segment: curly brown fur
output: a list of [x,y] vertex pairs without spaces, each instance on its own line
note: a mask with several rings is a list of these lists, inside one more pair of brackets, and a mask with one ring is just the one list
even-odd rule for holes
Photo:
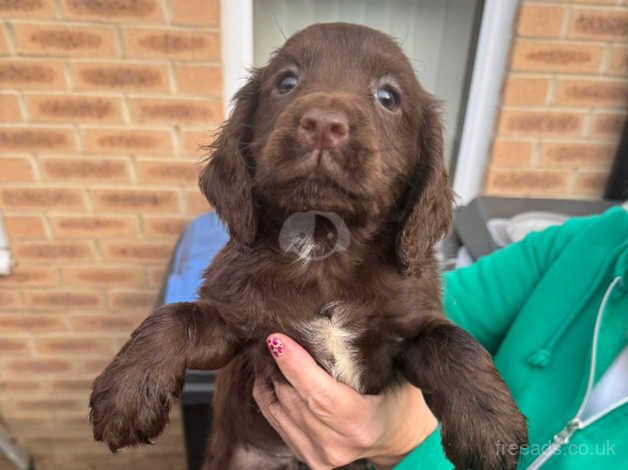
[[[442,127],[437,102],[418,84],[410,64],[396,43],[384,34],[365,27],[340,23],[314,25],[292,36],[265,67],[254,71],[247,85],[236,96],[234,110],[212,148],[211,157],[200,177],[200,187],[230,230],[231,238],[207,269],[198,302],[169,305],[159,308],[140,326],[103,374],[96,379],[90,404],[95,438],[107,442],[112,449],[147,442],[163,430],[172,398],[178,394],[185,368],[222,368],[216,385],[214,429],[206,469],[293,468],[297,461],[262,416],[251,396],[253,377],[280,380],[280,374],[265,347],[265,336],[278,330],[295,338],[333,375],[364,393],[380,393],[406,379],[432,395],[431,408],[442,423],[444,449],[457,468],[514,470],[517,457],[497,455],[497,444],[524,445],[527,426],[487,352],[469,335],[443,318],[440,279],[434,254],[435,243],[446,234],[451,222],[452,198],[443,161]],[[289,233],[290,250],[282,245],[284,224],[297,213],[310,211],[313,223],[305,241]],[[325,346],[325,334],[344,334],[344,356]],[[344,232],[334,217],[346,227],[350,242],[335,252]]]

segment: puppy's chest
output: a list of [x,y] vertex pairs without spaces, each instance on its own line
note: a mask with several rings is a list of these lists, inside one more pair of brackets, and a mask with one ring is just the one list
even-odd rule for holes
[[358,391],[363,391],[363,377],[365,368],[364,359],[358,347],[358,340],[365,332],[365,326],[358,321],[356,306],[343,302],[333,301],[324,305],[318,314],[298,324],[297,331],[302,340],[316,359],[335,379],[348,385]]

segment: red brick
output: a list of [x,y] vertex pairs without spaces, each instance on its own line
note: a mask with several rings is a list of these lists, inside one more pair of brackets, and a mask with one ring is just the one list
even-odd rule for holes
[[79,123],[94,122],[117,123],[122,122],[122,102],[120,98],[89,96],[55,95],[31,95],[25,97],[31,120],[47,122],[65,122],[74,123],[78,121]]
[[554,111],[525,111],[503,110],[500,117],[499,132],[504,135],[508,134],[570,136],[579,135],[582,133],[583,123],[583,115],[579,113],[574,113]]
[[58,268],[51,267],[31,266],[20,263],[12,270],[10,275],[0,277],[0,286],[18,286],[22,287],[28,285],[46,286],[57,285],[59,282],[59,272]]
[[22,302],[20,294],[14,290],[4,289],[0,289],[0,311],[12,310],[22,306]]
[[9,55],[9,51],[8,46],[6,42],[4,30],[4,28],[0,27],[0,56],[4,56]]
[[91,376],[95,377],[97,375],[110,363],[110,359],[98,358],[100,359],[92,358],[83,360],[78,363],[78,367],[80,371],[87,372]]
[[11,58],[0,58],[0,87],[5,88],[30,89],[65,89],[66,85],[65,75],[62,63],[58,61],[44,60],[27,60]]
[[566,1],[577,4],[578,3],[584,4],[601,5],[615,5],[621,1],[622,0],[560,0],[562,1]]
[[9,151],[35,152],[42,151],[55,151],[64,152],[74,150],[76,144],[73,133],[70,129],[60,128],[47,128],[31,127],[27,128],[14,127],[10,128],[0,128],[0,150]]
[[150,212],[177,211],[179,207],[179,199],[177,191],[163,190],[133,189],[95,189],[91,192],[95,210],[99,211]]
[[66,324],[61,317],[53,315],[25,314],[20,314],[16,313],[7,315],[0,315],[0,333],[26,333],[30,335],[44,332],[48,333],[53,332],[61,332],[67,330]]
[[615,150],[615,146],[605,144],[583,143],[548,143],[543,143],[541,157],[541,164],[548,167],[561,166],[570,168],[583,167],[608,167],[612,160]]
[[35,376],[51,374],[70,371],[72,368],[72,361],[68,360],[41,358],[36,359],[28,359],[30,360],[20,359],[12,360],[7,362],[7,370],[11,371],[22,376],[36,375]]
[[102,298],[98,293],[94,292],[70,290],[56,290],[52,291],[44,290],[25,292],[27,304],[34,308],[41,309],[47,309],[60,310],[94,308],[102,307]]
[[67,355],[72,356],[78,354],[82,355],[89,354],[105,355],[114,352],[112,343],[109,339],[91,338],[62,337],[64,338],[37,338],[35,344],[37,352],[41,354],[52,355]]
[[44,55],[80,57],[112,57],[116,55],[116,41],[114,29],[93,26],[83,27],[74,25],[68,26],[56,24],[14,23],[13,28],[17,53],[21,55]]
[[546,195],[566,193],[568,181],[568,177],[567,173],[563,172],[539,170],[509,170],[492,170],[489,174],[487,184],[487,192],[493,194],[524,195]]
[[51,209],[49,210],[63,209],[74,210],[83,209],[85,205],[81,191],[74,189],[48,188],[5,188],[0,190],[0,200],[5,208],[17,210],[20,209]]
[[[103,464],[108,463],[110,468],[119,466],[117,456],[108,457],[101,445],[85,435],[77,436],[62,434],[53,432],[43,436],[36,436],[24,439],[24,444],[36,454],[51,455],[55,458],[49,462],[55,466],[42,469],[45,470],[79,470],[79,467],[71,463],[79,461],[82,465],[82,469],[96,469],[103,470],[108,467]],[[38,409],[36,414],[26,409],[21,412],[20,418],[42,415],[56,422],[71,417],[85,416],[86,400],[74,396],[61,398],[57,400],[70,403],[57,409],[53,407],[53,400],[49,400],[51,409],[43,412]],[[132,465],[126,467],[123,463],[123,468],[136,468]],[[100,466],[98,462],[96,456],[100,457]],[[69,407],[72,402],[77,406]],[[89,428],[86,435],[91,435]],[[91,456],[91,461],[86,459]],[[38,401],[46,401],[39,398]]]
[[504,92],[504,103],[511,105],[541,105],[545,103],[548,92],[550,80],[546,78],[529,78],[511,77],[507,79]]
[[23,261],[53,262],[58,261],[73,261],[90,260],[94,258],[91,244],[87,242],[82,242],[75,241],[71,242],[24,242],[16,243],[12,246],[17,258]]
[[82,138],[84,151],[88,153],[115,155],[125,155],[142,154],[170,156],[174,153],[172,135],[169,130],[154,130],[132,129],[84,129],[82,132]]
[[124,266],[125,267],[109,266],[76,266],[74,267],[63,267],[63,273],[64,281],[69,284],[74,285],[90,285],[94,286],[98,285],[105,286],[141,286],[145,284],[145,274],[143,268]]
[[105,90],[109,89],[113,91],[140,91],[144,92],[157,91],[169,91],[170,86],[167,66],[154,64],[98,63],[73,63],[72,68],[73,82],[77,90]]
[[64,16],[69,18],[86,19],[117,21],[123,20],[136,21],[163,21],[163,15],[158,0],[63,0],[63,10]]
[[565,8],[560,6],[546,5],[537,5],[526,3],[522,4],[519,14],[517,31],[519,35],[539,37],[559,37],[561,32]]
[[3,338],[0,342],[0,354],[4,355],[14,353],[26,353],[30,351],[30,347],[29,340],[25,338]]
[[135,318],[114,314],[95,314],[93,315],[83,315],[71,316],[69,320],[72,330],[77,332],[102,333],[122,333],[129,334],[140,324]]
[[161,287],[164,281],[164,278],[166,274],[166,269],[163,267],[151,267],[148,269],[149,275],[149,285],[153,287]]
[[200,191],[185,191],[184,194],[186,213],[190,215],[196,215],[208,212],[212,209],[204,195]]
[[600,113],[595,116],[592,127],[592,134],[595,136],[619,136],[623,129],[626,116],[624,113]]
[[512,69],[517,71],[570,72],[597,72],[600,66],[603,48],[597,45],[538,41],[519,39],[515,41],[512,63]]
[[188,130],[181,130],[182,151],[184,155],[193,157],[197,159],[208,155],[209,151],[206,147],[214,141],[215,137],[214,133],[206,131]]
[[611,48],[611,53],[608,70],[610,74],[615,75],[628,75],[628,47],[618,46],[616,45]]
[[17,94],[8,94],[4,93],[0,95],[0,121],[7,122],[14,122],[22,120],[22,115],[19,104]]
[[44,181],[66,182],[130,182],[131,178],[130,173],[130,163],[125,159],[84,159],[49,158],[40,160],[40,165]]
[[154,184],[171,184],[194,185],[198,184],[199,173],[202,165],[198,162],[178,162],[170,161],[166,162],[152,161],[137,161],[137,168],[139,183]]
[[608,178],[608,171],[602,172],[582,172],[577,175],[574,190],[575,194],[579,196],[584,196],[593,197],[597,199],[602,197]]
[[500,139],[496,139],[493,145],[491,164],[496,167],[502,167],[506,168],[511,167],[515,168],[520,167],[529,167],[531,162],[532,150],[533,147],[531,142],[523,141],[513,141]]
[[626,40],[628,37],[628,12],[624,10],[578,9],[575,9],[572,14],[568,33],[568,37],[573,38],[588,38],[598,40]]
[[15,402],[15,409],[25,411],[36,414],[41,414],[42,412],[61,413],[70,410],[80,410],[85,405],[76,400],[68,399],[41,398],[39,399],[19,400]]
[[144,217],[143,224],[144,234],[146,237],[157,238],[177,238],[182,232],[189,220],[185,218],[163,217]]
[[36,209],[40,210],[45,209],[67,209],[72,210],[83,209],[85,206],[81,191],[76,189],[48,188],[8,188],[0,189],[0,200],[5,208],[17,210],[20,209]]
[[[41,382],[32,380],[0,380],[0,393],[9,394],[13,394],[17,393],[20,394],[39,391],[43,388]],[[15,433],[25,434],[24,430],[21,427],[21,422],[15,419],[11,419],[11,428]],[[36,427],[35,423],[39,423],[39,420],[34,423],[28,423],[28,428]]]
[[124,43],[127,57],[140,59],[151,58],[162,58],[166,57],[181,60],[213,61],[220,62],[220,36],[217,32],[178,30],[136,28],[124,31]]
[[144,262],[165,262],[171,257],[173,247],[171,243],[126,242],[124,243],[118,242],[103,242],[102,247],[103,258],[106,260],[111,260],[129,262],[137,261]]
[[[76,416],[74,417],[68,417],[53,421],[51,424],[54,426],[60,425],[64,429],[68,428],[74,431],[80,431],[80,436],[85,436],[85,429],[90,429],[91,427],[90,423],[80,416]],[[82,383],[87,383],[91,387],[92,381],[84,378],[82,379],[60,379],[52,378],[47,382],[49,385],[48,387],[52,390],[64,388],[69,391],[70,387],[80,387]]]
[[[50,435],[50,433],[53,428],[49,420],[35,417],[25,417],[13,417],[11,420],[11,428],[14,434],[22,436],[24,439],[29,437]],[[12,390],[15,392],[34,392],[46,390],[48,382],[29,380],[15,380],[10,383],[17,383],[17,387]],[[6,385],[6,383],[0,382],[0,391],[3,385]]]
[[579,78],[581,79],[563,79],[559,80],[555,98],[556,104],[571,106],[584,106],[611,107],[625,109],[628,104],[628,82],[613,80],[591,80]]
[[4,220],[7,232],[10,238],[17,240],[31,239],[33,240],[46,238],[42,216],[4,216]]
[[176,69],[176,79],[178,92],[191,95],[197,95],[218,97],[222,97],[222,72],[220,67],[214,66],[179,64]]
[[140,310],[149,313],[154,306],[157,299],[157,293],[151,291],[143,290],[141,291],[131,291],[113,292],[109,293],[109,304],[112,309],[117,310]]
[[137,217],[100,216],[54,216],[49,218],[52,229],[53,236],[62,239],[70,239],[81,238],[90,239],[106,237],[108,238],[123,237],[135,237],[139,232]]
[[131,119],[138,122],[145,122],[175,124],[189,124],[214,125],[222,120],[222,107],[221,102],[217,100],[169,99],[151,99],[140,98],[136,99],[131,99],[129,104],[131,115]]
[[196,25],[204,27],[219,27],[220,21],[219,0],[177,0],[170,3],[171,9],[171,17],[173,23],[182,24]]
[[0,16],[5,17],[26,17],[30,18],[39,17],[54,17],[54,5],[53,0],[0,0]]
[[[91,390],[92,382],[91,380],[83,379],[58,379],[50,382],[50,389],[54,392],[71,392],[80,392],[86,394]],[[83,426],[81,426],[81,429],[87,429],[88,424],[83,422],[82,421]],[[64,425],[64,434],[66,430],[67,432],[67,428]]]
[[34,181],[33,166],[29,158],[19,157],[9,157],[3,156],[0,160],[0,182],[7,183],[11,183],[30,182]]

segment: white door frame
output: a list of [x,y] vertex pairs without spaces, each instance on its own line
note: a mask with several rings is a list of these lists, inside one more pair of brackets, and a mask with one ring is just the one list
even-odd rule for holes
[[[488,161],[496,119],[501,102],[501,92],[513,35],[515,17],[518,10],[519,0],[485,0],[479,37],[471,80],[453,184],[458,203],[465,204],[481,193]],[[253,0],[221,0],[221,13],[223,89],[225,116],[230,112],[232,96],[245,82],[253,63]]]

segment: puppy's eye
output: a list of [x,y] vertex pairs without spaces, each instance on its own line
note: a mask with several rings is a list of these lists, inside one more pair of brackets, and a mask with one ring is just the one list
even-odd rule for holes
[[279,94],[285,94],[289,93],[298,86],[299,82],[299,78],[294,72],[288,71],[281,75],[280,76],[277,81],[276,88]]
[[384,85],[379,87],[375,90],[374,95],[375,99],[384,107],[390,111],[394,111],[399,106],[400,102],[400,98],[398,92],[389,85]]

